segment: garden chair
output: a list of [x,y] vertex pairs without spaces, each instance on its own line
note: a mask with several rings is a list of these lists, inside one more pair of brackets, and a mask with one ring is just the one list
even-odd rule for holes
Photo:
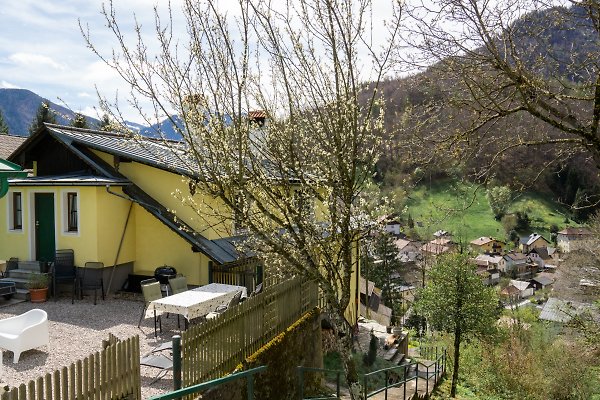
[[160,317],[163,312],[158,312],[154,309],[150,310],[149,306],[152,301],[162,298],[162,292],[160,287],[160,283],[155,279],[150,279],[144,280],[140,282],[140,283],[145,302],[140,319],[138,325],[139,329],[143,319],[148,318],[153,318],[154,322],[154,329],[155,337],[157,337],[157,324],[162,333],[162,325]]
[[228,304],[219,306],[212,312],[206,315],[206,319],[210,319],[215,318],[227,310],[230,309],[236,305],[240,303],[242,292],[243,291],[239,291],[238,290]]
[[49,340],[48,319],[46,311],[39,309],[32,309],[22,314],[4,319],[0,320],[0,348],[14,352],[13,362],[18,363],[21,352],[48,344]]
[[76,267],[74,264],[74,251],[71,249],[63,249],[59,250],[56,250],[54,262],[51,265],[52,287],[54,300],[56,301],[56,292],[58,283],[68,283],[72,285],[72,305],[74,302],[74,298],[77,287],[77,278]]
[[98,304],[97,303],[97,291],[101,290],[102,299],[105,300],[104,286],[103,282],[104,268],[104,264],[101,262],[86,262],[84,267],[79,271],[81,275],[79,285],[80,293],[83,297],[83,290],[94,290],[94,305]]
[[173,359],[161,353],[163,351],[172,349],[172,342],[165,342],[155,347],[148,353],[140,358],[140,365],[148,366],[159,369],[159,371],[157,374],[149,384],[151,385],[166,375],[167,372],[173,368]]
[[[182,275],[177,276],[169,279],[169,285],[171,290],[171,294],[176,294],[184,292],[188,290],[187,279],[186,277]],[[177,320],[178,328],[180,328],[180,322],[179,315],[177,315]]]
[[171,289],[171,294],[175,294],[183,292],[188,290],[187,282],[187,278],[182,275],[180,275],[169,279],[169,285]]

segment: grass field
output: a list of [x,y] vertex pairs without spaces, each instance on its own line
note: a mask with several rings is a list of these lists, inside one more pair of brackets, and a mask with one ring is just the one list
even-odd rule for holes
[[[447,180],[433,183],[432,185],[423,185],[416,188],[405,201],[406,210],[403,216],[406,220],[409,214],[415,222],[415,228],[422,238],[431,238],[434,232],[441,229],[452,233],[456,241],[462,241],[467,243],[478,237],[485,236],[491,236],[501,239],[506,239],[506,233],[500,221],[495,220],[486,197],[485,187]],[[534,193],[523,193],[518,195],[510,207],[508,212],[525,211],[531,219],[531,232],[519,232],[524,235],[535,231],[543,236],[550,241],[550,225],[555,224],[561,229],[566,226],[564,208],[549,200],[547,196]],[[577,226],[573,221],[569,221],[569,225]]]

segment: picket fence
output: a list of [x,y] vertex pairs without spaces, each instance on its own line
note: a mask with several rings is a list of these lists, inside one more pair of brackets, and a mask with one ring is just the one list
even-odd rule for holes
[[182,355],[182,385],[186,387],[221,377],[232,372],[245,358],[251,355],[291,325],[305,313],[315,308],[318,301],[318,287],[314,282],[301,278],[294,278],[268,287],[261,293],[251,297],[232,309],[226,311],[218,317],[193,326],[182,333],[181,343]]
[[43,376],[5,392],[0,396],[0,400],[69,400],[73,399],[82,400],[108,400],[141,399],[140,362],[139,337],[135,336],[126,340],[117,341],[112,338],[107,342],[104,349],[93,354],[68,366]]

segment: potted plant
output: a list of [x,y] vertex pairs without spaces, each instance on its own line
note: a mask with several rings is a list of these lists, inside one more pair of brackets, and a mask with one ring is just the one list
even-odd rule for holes
[[47,295],[49,283],[49,275],[42,273],[33,273],[29,275],[29,279],[26,286],[29,290],[30,297],[30,301],[34,303],[45,302],[47,298]]

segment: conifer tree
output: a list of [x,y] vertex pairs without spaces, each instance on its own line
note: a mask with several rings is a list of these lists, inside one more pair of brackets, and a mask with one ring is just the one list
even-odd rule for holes
[[88,129],[89,127],[86,117],[83,114],[79,113],[75,113],[74,117],[71,123],[71,126],[78,128]]
[[29,128],[29,135],[34,134],[39,128],[43,126],[43,123],[56,123],[56,119],[52,111],[49,106],[48,102],[43,101],[40,105],[37,111],[36,115],[33,119],[31,124]]
[[8,134],[9,132],[9,128],[5,121],[3,113],[0,110],[0,134]]
[[111,131],[112,123],[112,122],[109,115],[105,113],[100,120],[98,125],[98,129],[102,131]]

